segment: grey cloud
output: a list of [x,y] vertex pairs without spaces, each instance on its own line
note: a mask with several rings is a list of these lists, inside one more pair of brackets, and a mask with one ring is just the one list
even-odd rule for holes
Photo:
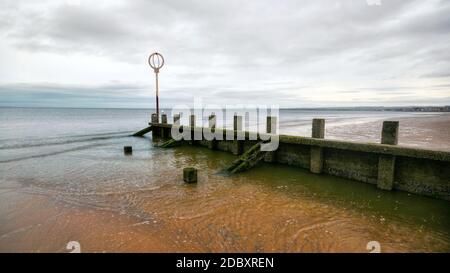
[[[54,8],[45,14],[29,14],[15,35],[19,38],[18,45],[30,50],[86,50],[92,53],[106,53],[124,60],[123,52],[131,52],[129,57],[134,58],[133,54],[146,44],[150,47],[160,44],[164,47],[172,47],[177,57],[181,55],[190,63],[211,63],[211,58],[217,57],[227,59],[225,65],[258,66],[265,62],[276,64],[298,62],[340,54],[357,49],[374,47],[378,44],[385,43],[388,36],[399,40],[418,33],[447,33],[449,21],[445,15],[449,6],[442,3],[432,12],[420,16],[420,24],[416,18],[406,18],[404,22],[393,26],[388,23],[400,18],[403,13],[414,10],[416,1],[385,1],[381,7],[374,8],[365,4],[365,1],[288,1],[274,5],[274,1],[257,1],[244,4],[240,1],[132,1],[127,5],[106,9],[89,5],[71,6],[63,5]],[[42,40],[48,40],[54,43],[46,44]]]
[[[382,6],[368,6],[365,0],[341,1],[312,0],[306,1],[183,1],[179,0],[155,1],[136,0],[107,5],[82,1],[80,6],[69,6],[62,2],[52,2],[43,8],[36,4],[9,2],[0,13],[0,29],[7,30],[3,35],[9,43],[19,50],[30,52],[44,52],[63,55],[76,54],[107,57],[114,61],[131,65],[144,65],[149,51],[160,50],[167,56],[163,79],[163,93],[168,102],[187,100],[195,96],[202,96],[209,100],[220,99],[250,102],[254,100],[280,103],[289,105],[309,103],[308,90],[320,90],[322,86],[336,83],[336,94],[354,94],[353,101],[358,101],[358,91],[367,91],[384,95],[390,92],[394,95],[407,95],[418,88],[400,83],[387,81],[380,86],[368,86],[367,80],[401,79],[405,80],[429,78],[438,79],[440,84],[447,84],[450,68],[450,16],[450,3],[446,1],[414,1],[398,0],[382,1]],[[70,87],[53,86],[48,89],[65,94],[85,94],[90,93],[110,97],[152,95],[150,85],[125,86],[120,83],[112,83],[106,86],[99,83],[90,86]],[[348,82],[368,89],[348,88],[338,84]],[[372,103],[377,104],[381,99],[374,95]],[[34,85],[34,90],[45,89]],[[323,98],[333,103],[331,98]]]
[[422,75],[421,77],[426,78],[450,78],[450,72],[446,71],[433,71],[435,72],[430,72],[432,73]]

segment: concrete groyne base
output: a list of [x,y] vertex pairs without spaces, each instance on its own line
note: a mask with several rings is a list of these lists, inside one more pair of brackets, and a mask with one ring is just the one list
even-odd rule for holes
[[[382,140],[383,144],[342,141],[324,139],[323,134],[325,125],[324,121],[314,121],[313,126],[313,137],[306,137],[283,135],[278,135],[279,139],[278,149],[265,155],[263,161],[269,163],[274,162],[307,169],[316,174],[327,174],[375,185],[382,190],[399,190],[450,201],[450,152],[439,151],[397,146],[398,122],[387,122],[383,125]],[[267,137],[260,134],[246,131],[217,129],[223,133],[223,140],[217,139],[207,140],[202,136],[203,128],[191,123],[190,126],[180,126],[179,123],[172,124],[151,122],[153,139],[161,139],[168,140],[172,139],[172,127],[176,125],[176,130],[190,130],[192,136],[197,136],[195,141],[180,140],[176,143],[197,146],[241,155]],[[225,140],[227,135],[235,136],[233,140]],[[174,140],[167,146],[174,146]]]

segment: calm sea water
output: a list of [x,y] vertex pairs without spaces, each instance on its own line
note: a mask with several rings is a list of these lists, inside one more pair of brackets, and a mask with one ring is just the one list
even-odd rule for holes
[[[131,133],[145,127],[152,110],[100,109],[56,109],[0,108],[0,251],[68,252],[66,246],[69,241],[79,241],[82,251],[96,252],[143,251],[236,251],[253,252],[276,251],[299,252],[367,252],[366,246],[369,241],[380,241],[382,251],[428,251],[450,251],[450,206],[448,202],[399,192],[383,192],[370,185],[323,175],[313,175],[304,170],[278,165],[263,164],[247,172],[233,176],[221,176],[218,172],[236,158],[229,154],[201,148],[183,147],[164,149],[153,147],[150,139],[129,137]],[[401,129],[400,144],[447,150],[450,145],[440,133],[443,129],[420,125],[442,124],[443,115],[391,112],[363,112],[280,110],[280,132],[309,136],[312,117],[327,118],[326,138],[332,138],[378,142],[381,119],[399,119],[406,125]],[[181,178],[181,169],[187,165],[200,169],[198,185],[184,185]],[[123,156],[123,145],[133,145],[133,156]]]

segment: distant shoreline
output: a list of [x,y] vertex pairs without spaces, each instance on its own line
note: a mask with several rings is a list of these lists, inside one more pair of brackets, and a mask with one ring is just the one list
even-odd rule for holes
[[331,111],[329,110],[338,111],[385,111],[408,112],[450,112],[450,106],[409,106],[401,107],[403,106],[393,107],[389,107],[375,106],[373,107],[329,107],[307,108],[279,108],[285,110],[303,110],[326,111]]
[[[384,112],[382,111],[401,112],[450,112],[450,106],[397,106],[393,107],[373,106],[363,106],[359,107],[328,107],[294,108],[280,108],[280,110],[293,110],[316,111],[377,111]],[[91,107],[56,107],[26,106],[0,106],[0,108],[13,108],[46,109],[103,109],[126,110],[154,110],[154,108],[125,108]],[[162,110],[168,110],[171,108],[162,108]]]

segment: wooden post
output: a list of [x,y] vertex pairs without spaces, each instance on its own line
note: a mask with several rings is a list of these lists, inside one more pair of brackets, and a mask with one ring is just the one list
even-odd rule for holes
[[[209,128],[211,128],[211,132],[213,133],[215,132],[216,122],[216,116],[213,112],[212,115],[210,115],[208,119],[209,123]],[[213,149],[213,150],[216,149],[217,143],[218,142],[214,139],[212,139],[212,140],[208,142],[208,148]]]
[[161,123],[163,124],[167,124],[167,114],[163,113],[161,116]]
[[151,122],[153,126],[152,133],[152,140],[155,141],[159,134],[159,127],[156,127],[153,125],[158,123],[158,115],[155,113],[154,112],[151,116]]
[[214,129],[215,129],[216,125],[216,117],[215,113],[213,113],[209,116],[208,120],[209,128]]
[[[167,131],[168,133],[168,128],[162,127],[161,128],[161,137],[164,139],[168,137]],[[163,113],[161,115],[161,123],[163,124],[167,124],[167,114]]]
[[197,181],[197,169],[192,167],[188,167],[183,169],[183,180],[187,183],[196,183]]
[[172,128],[169,128],[167,129],[168,133],[168,137],[171,138],[172,138],[172,129],[174,129],[174,128],[178,130],[179,133],[179,128],[181,124],[180,119],[181,115],[179,113],[177,114],[173,114],[173,124]]
[[173,124],[176,125],[180,125],[180,114],[174,114],[173,119]]
[[233,118],[233,127],[234,131],[242,131],[243,126],[242,121],[242,116],[238,116],[235,114]]
[[325,134],[325,119],[313,119],[312,130],[312,138],[319,138],[323,139]]
[[[392,190],[394,185],[395,165],[395,155],[380,155],[378,165],[378,174],[377,187],[384,190]],[[398,139],[399,121],[384,121],[383,124],[381,136],[381,144],[393,145],[397,145]]]
[[238,116],[235,114],[233,118],[233,124],[234,136],[232,152],[234,155],[238,155],[242,154],[243,150],[243,142],[242,140],[238,140],[238,131],[242,131],[242,116]]
[[267,116],[267,117],[266,133],[271,134],[276,134],[276,128],[277,118],[273,116]]
[[[269,134],[276,134],[277,117],[273,116],[267,116],[266,123],[266,133]],[[270,151],[269,153],[268,151],[264,157],[264,161],[267,162],[275,162],[276,160],[276,151]]]
[[398,121],[384,121],[383,124],[382,129],[381,140],[381,144],[397,145],[398,141],[398,137],[399,123]]
[[132,153],[132,146],[124,146],[124,154],[127,155],[131,155]]
[[[315,146],[311,146],[310,153],[310,172],[318,174],[322,173],[323,169],[323,148],[321,147]],[[319,138],[323,139],[325,135],[325,119],[313,119],[312,126],[312,138]]]
[[195,134],[194,130],[196,122],[196,118],[195,115],[190,115],[190,122],[189,124],[191,132],[191,145],[195,145],[195,141],[194,138]]
[[195,115],[190,115],[190,119],[189,126],[191,127],[195,127],[196,121]]
[[151,118],[151,123],[158,123],[158,117],[156,113],[152,113]]

